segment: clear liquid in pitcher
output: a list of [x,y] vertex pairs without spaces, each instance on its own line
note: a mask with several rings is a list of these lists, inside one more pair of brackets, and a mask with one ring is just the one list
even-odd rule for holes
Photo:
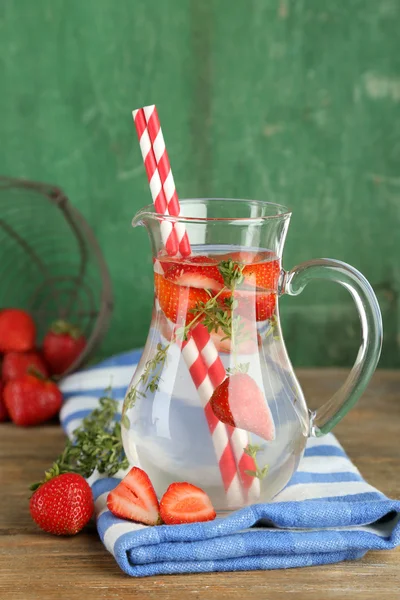
[[[125,398],[122,432],[125,450],[131,464],[139,464],[149,475],[159,496],[173,481],[187,481],[202,488],[210,497],[217,510],[234,509],[247,504],[269,501],[285,486],[296,469],[308,436],[309,418],[304,399],[286,352],[280,327],[278,305],[278,286],[281,269],[278,257],[268,250],[255,250],[224,246],[192,246],[192,255],[186,259],[171,258],[161,253],[154,262],[155,302],[150,331],[143,355]],[[201,336],[193,346],[196,325]]]

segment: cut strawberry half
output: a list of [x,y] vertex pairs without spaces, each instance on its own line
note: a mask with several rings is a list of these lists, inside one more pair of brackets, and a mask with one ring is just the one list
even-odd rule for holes
[[215,519],[216,513],[209,497],[203,490],[187,482],[178,482],[170,485],[160,501],[160,514],[165,524],[177,524],[199,522],[209,521]]
[[204,289],[180,286],[168,280],[163,276],[154,272],[155,288],[155,292],[161,309],[167,318],[176,324],[187,325],[196,317],[191,311],[196,306],[198,302],[207,302],[209,295]]
[[[224,283],[223,278],[218,268],[217,264],[211,266],[209,257],[197,256],[199,257],[193,257],[191,263],[175,263],[165,269],[165,278],[178,285],[202,289],[208,289],[217,292],[223,287]],[[208,264],[204,264],[206,260]],[[164,267],[167,265],[164,262]]]
[[262,393],[256,382],[247,373],[237,373],[227,377],[216,389],[211,396],[210,403],[213,411],[217,418],[222,422],[233,427],[237,427],[253,433],[268,441],[272,441],[275,437],[275,429],[271,413]]
[[281,269],[280,268],[280,262],[277,260],[271,260],[273,261],[256,263],[245,266],[243,270],[244,282],[247,285],[267,289],[271,291],[276,291],[278,286],[278,282]]
[[157,525],[161,523],[158,500],[155,491],[147,474],[141,469],[137,467],[133,467],[121,482],[108,494],[107,501],[107,507],[117,517],[134,521],[149,525]]

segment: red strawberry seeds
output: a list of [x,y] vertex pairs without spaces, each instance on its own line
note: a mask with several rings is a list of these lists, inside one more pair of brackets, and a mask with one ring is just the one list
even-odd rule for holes
[[177,482],[170,485],[160,501],[160,514],[165,524],[178,524],[209,521],[215,519],[216,513],[209,497],[203,490],[187,482]]
[[247,373],[237,373],[227,377],[216,389],[211,396],[210,403],[214,413],[220,421],[228,425],[249,431],[256,434],[268,441],[272,441],[275,437],[275,429],[271,413],[267,404],[256,382]]
[[133,467],[120,483],[108,494],[107,505],[108,509],[117,517],[134,521],[149,525],[156,525],[161,523],[158,500],[151,482],[147,474],[141,469],[137,467]]
[[33,519],[42,530],[55,535],[73,535],[79,532],[88,522],[93,515],[94,505],[91,488],[82,476],[74,473],[66,473],[53,478],[43,484],[35,491],[30,500],[30,512]]
[[167,280],[160,274],[154,272],[155,288],[156,295],[161,309],[167,318],[173,322],[181,325],[188,324],[193,320],[195,316],[191,311],[198,302],[206,302],[210,297],[204,289],[181,286]]

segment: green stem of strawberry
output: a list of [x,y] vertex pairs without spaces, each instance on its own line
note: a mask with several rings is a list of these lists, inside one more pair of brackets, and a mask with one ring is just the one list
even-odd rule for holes
[[50,378],[45,376],[35,367],[31,365],[30,367],[29,365],[27,372],[31,375],[42,381],[46,381],[50,380]]
[[70,335],[74,339],[78,339],[82,335],[82,331],[76,326],[71,324],[66,321],[60,319],[60,320],[54,322],[51,326],[51,331],[56,334],[61,335],[66,334]]

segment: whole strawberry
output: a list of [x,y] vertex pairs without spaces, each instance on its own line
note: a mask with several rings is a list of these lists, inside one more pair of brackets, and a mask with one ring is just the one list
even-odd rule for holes
[[6,406],[4,402],[3,393],[4,384],[0,381],[0,422],[8,421],[9,419],[9,415]]
[[0,352],[4,353],[11,352],[24,352],[32,350],[35,344],[36,328],[32,317],[25,311],[18,309],[6,309],[0,312]]
[[5,386],[3,394],[6,407],[12,420],[16,425],[23,426],[30,426],[39,424],[48,420],[57,415],[62,403],[62,393],[54,382],[40,378],[34,375],[28,374],[18,379],[9,381]]
[[38,352],[27,352],[23,353],[11,352],[4,356],[2,364],[2,378],[4,382],[20,378],[24,375],[33,371],[44,377],[48,377],[48,370],[42,358]]
[[30,500],[30,513],[33,519],[42,530],[55,535],[73,535],[79,532],[88,522],[93,515],[94,503],[91,489],[87,482],[81,475],[73,473],[66,473],[57,476],[44,483],[35,491]]
[[43,343],[43,354],[52,374],[56,375],[60,375],[66,371],[75,361],[83,351],[86,345],[86,339],[78,328],[64,321],[61,320],[54,323],[45,337]]

